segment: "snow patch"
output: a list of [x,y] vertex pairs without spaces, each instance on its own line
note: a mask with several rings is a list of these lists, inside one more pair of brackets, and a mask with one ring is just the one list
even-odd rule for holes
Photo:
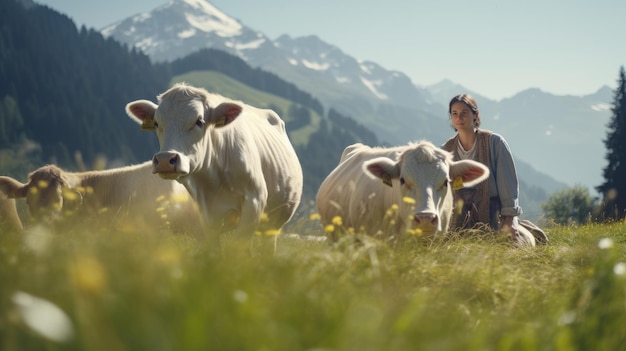
[[601,111],[610,110],[612,107],[612,105],[608,104],[598,104],[590,106],[592,107],[590,108],[595,111]]
[[262,45],[265,41],[265,39],[261,38],[257,39],[247,43],[236,43],[230,42],[225,45],[229,47],[230,47],[237,50],[246,50],[255,49]]
[[183,39],[188,38],[194,36],[196,32],[196,30],[192,28],[178,33],[177,37]]
[[371,71],[368,66],[364,64],[360,64],[360,69],[365,73],[369,75],[371,75],[372,72]]
[[327,63],[322,64],[313,62],[306,60],[302,60],[302,64],[307,68],[308,68],[312,70],[322,71],[326,70],[331,66]]
[[156,41],[151,37],[149,37],[137,42],[135,46],[141,50],[144,51],[148,50],[150,48],[155,47],[158,45],[158,41]]
[[292,58],[288,58],[288,62],[292,65],[294,66],[298,66],[299,65],[299,61],[296,59]]
[[348,84],[352,81],[347,77],[336,77],[336,81],[341,84]]
[[361,80],[364,85],[378,98],[382,100],[387,100],[388,96],[378,91],[376,88],[382,84],[381,81],[370,81],[362,77],[361,76]]
[[190,14],[185,14],[185,17],[189,24],[190,24],[197,29],[208,33],[213,32],[222,37],[230,37],[238,35],[241,33],[241,25],[232,19],[226,18],[222,19],[211,16],[202,15],[198,16]]
[[101,32],[104,37],[110,37],[113,32],[117,29],[118,25],[119,24],[113,24],[101,30]]
[[185,0],[184,2],[194,8],[200,10],[204,12],[213,14],[226,16],[208,2],[204,0]]

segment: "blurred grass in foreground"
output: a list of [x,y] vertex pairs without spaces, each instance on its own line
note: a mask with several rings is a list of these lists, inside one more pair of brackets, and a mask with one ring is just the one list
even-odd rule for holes
[[426,241],[412,237],[393,247],[367,237],[345,237],[335,244],[280,237],[275,257],[249,256],[244,247],[219,258],[212,257],[206,244],[193,237],[164,230],[129,228],[118,229],[87,221],[79,225],[58,227],[54,232],[32,226],[26,235],[0,234],[0,349],[7,351],[26,350],[587,350],[617,350],[626,349],[626,225],[622,223],[576,227],[558,227],[547,230],[552,244],[529,249],[512,247],[500,241],[480,238]]

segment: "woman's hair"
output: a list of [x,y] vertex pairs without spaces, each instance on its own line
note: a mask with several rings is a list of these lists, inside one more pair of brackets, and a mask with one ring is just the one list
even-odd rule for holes
[[481,122],[479,111],[477,104],[475,100],[471,95],[467,94],[461,94],[452,98],[449,104],[449,116],[451,113],[451,109],[454,103],[461,102],[467,105],[472,110],[473,114],[473,119],[474,127],[477,128],[480,126]]

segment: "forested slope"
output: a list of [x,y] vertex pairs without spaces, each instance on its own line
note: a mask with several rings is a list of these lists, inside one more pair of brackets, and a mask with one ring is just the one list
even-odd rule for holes
[[[101,157],[107,160],[108,166],[133,163],[149,159],[158,147],[156,136],[141,131],[125,114],[124,107],[128,102],[137,99],[156,100],[156,95],[166,90],[176,75],[218,71],[236,90],[226,95],[217,85],[210,90],[245,102],[254,101],[259,107],[275,109],[285,119],[288,131],[296,146],[305,174],[305,198],[311,199],[324,177],[332,170],[345,146],[358,141],[378,145],[375,135],[348,116],[343,116],[333,111],[327,111],[314,97],[270,73],[250,67],[238,58],[216,50],[203,50],[171,63],[154,64],[143,54],[104,37],[93,29],[77,28],[72,20],[46,7],[23,1],[5,0],[0,3],[0,131],[0,173],[24,179],[27,171],[44,163],[56,163],[69,169],[81,168],[75,156],[79,153],[88,169]],[[265,102],[258,100],[259,92],[263,92]]]

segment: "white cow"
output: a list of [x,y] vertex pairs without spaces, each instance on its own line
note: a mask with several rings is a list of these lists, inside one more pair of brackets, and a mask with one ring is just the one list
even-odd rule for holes
[[374,148],[358,143],[347,147],[342,154],[339,164],[322,183],[317,194],[317,207],[323,224],[340,224],[345,228],[352,228],[358,232],[365,232],[371,235],[391,236],[411,232],[424,235],[446,232],[449,227],[453,210],[453,196],[452,191],[453,181],[458,186],[471,187],[488,178],[489,174],[488,168],[480,163],[468,160],[453,162],[451,154],[426,141],[401,146],[386,148]]
[[10,177],[0,177],[0,190],[10,198],[25,198],[33,219],[44,221],[62,220],[66,215],[108,214],[119,219],[128,219],[141,227],[140,218],[149,222],[162,218],[161,225],[174,222],[178,225],[182,223],[186,225],[185,229],[193,230],[193,226],[200,227],[200,218],[195,204],[184,187],[174,181],[165,182],[152,173],[152,161],[141,164],[98,171],[76,172],[67,172],[54,165],[46,165],[29,174],[27,183],[22,183]]
[[154,171],[165,179],[176,179],[185,186],[198,204],[212,237],[218,242],[220,233],[232,231],[236,237],[248,236],[255,233],[277,234],[286,222],[291,218],[300,202],[303,184],[303,174],[298,158],[285,130],[285,124],[274,111],[257,108],[181,83],[158,96],[159,105],[147,100],[140,100],[129,103],[126,108],[128,114],[145,129],[155,129],[160,145],[160,151],[153,156]]

